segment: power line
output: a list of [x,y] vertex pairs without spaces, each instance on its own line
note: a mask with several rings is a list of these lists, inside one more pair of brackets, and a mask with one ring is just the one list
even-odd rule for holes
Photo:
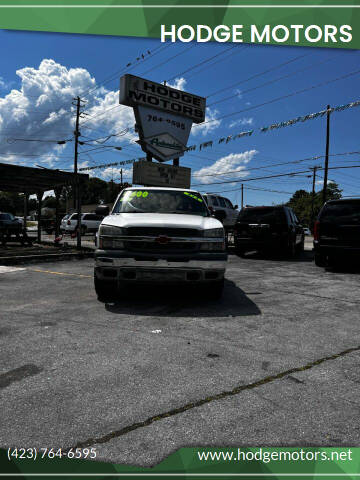
[[203,62],[198,63],[194,66],[187,68],[187,69],[180,73],[175,75],[167,80],[167,82],[169,82],[177,77],[181,76],[190,71],[198,67],[223,54],[239,46],[235,44],[235,45],[232,46],[225,50],[225,52],[222,51],[202,61]]
[[175,55],[173,55],[160,63],[154,66],[145,72],[141,73],[141,75],[145,75],[149,73],[155,69],[155,68],[159,68],[159,67],[175,58],[177,59],[178,57],[182,55],[196,46],[196,44],[194,44],[190,46],[190,47]]
[[[288,74],[278,77],[275,79],[266,82],[260,85],[244,90],[241,91],[241,94],[249,93],[250,92],[272,84],[302,72],[307,70],[315,66],[318,66],[329,61],[332,61],[337,59],[333,57],[330,57],[324,60],[325,61],[313,63],[303,68],[297,70]],[[234,98],[234,96],[232,95],[216,101],[208,105],[208,107],[212,106],[216,104],[221,103]]]
[[[95,118],[102,116],[106,113],[116,108],[117,108],[121,107],[119,111],[121,111],[127,108],[128,107],[121,106],[120,104],[116,104],[116,105],[105,110],[104,111],[92,116],[89,115],[90,118],[89,119],[84,121],[81,125],[81,127],[87,123],[90,122],[94,121]],[[166,62],[168,62],[174,58],[180,55],[185,52],[183,52],[179,54],[177,53],[167,59]],[[154,67],[151,69],[144,73],[148,73],[156,67]],[[186,49],[186,51],[188,50],[190,49]],[[177,77],[178,75],[174,76]]]
[[243,45],[238,48],[236,52],[231,52],[230,55],[225,55],[224,57],[217,60],[209,65],[207,65],[199,70],[190,75],[187,75],[187,80],[200,73],[208,68],[212,67],[218,63],[223,61],[240,53],[244,53],[249,46],[250,48],[250,44],[246,44],[248,45]]
[[309,55],[311,54],[309,53],[305,53],[307,54],[300,55],[279,64],[268,69],[251,76],[246,79],[242,80],[231,85],[218,90],[206,96],[209,98],[241,84],[249,81],[255,78],[259,77],[277,69],[296,61]]
[[[323,155],[316,155],[318,156],[309,157],[302,159],[274,164],[267,165],[259,167],[247,168],[247,171],[254,170],[264,169],[268,167],[273,167],[300,163],[306,161],[312,161],[326,157]],[[193,177],[201,177],[216,176],[227,175],[233,173],[242,173],[238,170],[234,170],[232,171],[215,173],[213,174],[193,174]],[[328,156],[339,156],[356,154],[360,154],[360,151],[355,151],[353,152],[347,152],[332,154]],[[209,168],[208,166],[203,168]]]
[[319,83],[320,84],[313,85],[304,89],[296,91],[274,99],[238,111],[224,115],[220,117],[200,123],[194,125],[193,128],[216,121],[226,118],[248,111],[279,101],[283,99],[291,97],[299,94],[304,93],[313,89],[319,88],[335,82],[341,80],[348,78],[352,76],[360,73],[360,70],[354,71],[334,79]]
[[0,156],[7,156],[26,157],[34,157],[38,158],[40,157],[59,158],[73,158],[73,157],[65,155],[57,155],[51,154],[47,155],[39,154],[32,154],[14,153],[10,153],[0,152]]
[[[108,83],[119,76],[122,73],[127,70],[131,70],[131,69],[141,65],[154,56],[167,48],[173,44],[169,44],[165,45],[160,45],[153,50],[147,50],[147,55],[149,56],[144,56],[144,54],[140,54],[140,56],[135,59],[141,63],[135,63],[133,66],[132,62],[128,62],[126,66],[120,69],[104,79],[104,80],[100,82],[97,86],[82,93],[81,95],[86,98],[89,94],[95,91],[107,83]],[[142,61],[139,60],[142,55]]]
[[[87,95],[92,91],[96,90],[98,87],[88,90],[84,90],[78,95],[81,96],[83,95],[83,92],[87,93]],[[35,135],[44,130],[47,126],[43,126],[33,134],[35,134]],[[49,110],[46,117],[45,116],[43,120],[40,121],[44,121],[53,110]],[[65,112],[72,113],[71,111],[71,107],[70,109],[66,109]],[[65,101],[63,104],[62,102],[58,108],[64,105],[65,105]],[[142,63],[151,57],[147,57]],[[160,46],[156,48],[159,49],[163,46]],[[137,66],[139,64],[137,64],[133,66]],[[126,70],[127,66],[126,68],[125,66],[125,72]],[[71,131],[70,129],[69,134]],[[155,52],[154,56],[156,54]],[[51,125],[48,126],[51,127]],[[169,46],[171,45],[170,43]]]
[[[259,177],[247,179],[241,178],[243,179],[235,180],[228,180],[220,182],[215,182],[209,183],[206,185],[214,185],[219,184],[234,183],[245,182],[263,179],[268,179],[289,176],[295,176],[300,174],[309,173],[307,169],[306,171],[302,171],[286,173],[268,176]],[[354,168],[360,168],[360,165],[353,165],[351,166],[347,166],[329,167],[329,171],[331,169]],[[192,186],[202,186],[205,184],[196,184]],[[323,168],[319,168],[319,170],[323,170]]]

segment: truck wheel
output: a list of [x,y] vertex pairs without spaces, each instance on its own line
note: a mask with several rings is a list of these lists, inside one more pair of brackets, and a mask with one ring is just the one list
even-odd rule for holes
[[296,250],[297,248],[297,253],[301,253],[304,252],[304,239],[299,243],[301,244],[297,245]]
[[315,265],[319,267],[325,267],[326,265],[326,257],[324,255],[317,253],[316,252],[314,257],[315,263]]
[[207,285],[206,289],[207,295],[210,299],[214,299],[217,300],[221,298],[223,293],[224,285],[224,279],[217,281]]
[[101,280],[97,278],[95,274],[94,275],[94,285],[97,296],[99,301],[107,301],[112,300],[117,297],[116,296],[117,292],[117,287],[116,282],[113,282]]
[[246,250],[237,242],[235,238],[234,239],[234,246],[235,254],[241,257],[244,257],[245,255]]
[[296,244],[295,240],[290,239],[289,242],[289,244],[287,250],[287,256],[291,258],[294,258],[296,254]]

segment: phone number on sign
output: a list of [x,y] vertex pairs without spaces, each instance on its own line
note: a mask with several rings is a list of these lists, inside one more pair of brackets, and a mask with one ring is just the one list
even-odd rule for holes
[[160,122],[165,122],[175,127],[180,128],[184,130],[185,128],[185,124],[178,121],[172,120],[168,118],[159,117],[155,115],[147,115],[147,121]]
[[75,459],[88,458],[92,459],[96,458],[96,448],[72,448],[67,450],[59,448],[8,448],[7,452],[8,460],[10,461],[13,459],[31,459],[35,461],[37,458],[42,459],[51,459],[62,458]]

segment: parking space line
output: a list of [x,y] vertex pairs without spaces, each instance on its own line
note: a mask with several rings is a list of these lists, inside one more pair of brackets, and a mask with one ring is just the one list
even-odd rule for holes
[[41,273],[44,273],[58,275],[69,276],[73,276],[87,278],[92,278],[92,276],[91,275],[77,274],[75,273],[59,272],[52,271],[39,269],[34,269],[32,268],[28,270]]

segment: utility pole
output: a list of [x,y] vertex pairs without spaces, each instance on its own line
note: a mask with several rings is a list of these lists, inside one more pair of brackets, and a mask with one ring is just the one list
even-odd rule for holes
[[245,185],[241,184],[241,209],[243,209],[243,200],[244,186]]
[[321,167],[315,166],[310,168],[313,172],[313,177],[312,192],[311,211],[311,223],[310,228],[314,227],[313,226],[314,220],[314,205],[315,193],[316,175],[316,170]]
[[328,170],[329,150],[329,145],[330,125],[330,119],[331,109],[330,105],[327,105],[327,118],[326,139],[326,147],[325,162],[324,173],[323,194],[323,203],[327,202],[326,201],[327,195],[327,188]]
[[121,185],[122,187],[123,183],[123,170],[121,169],[120,171]]
[[78,174],[78,145],[80,133],[79,128],[79,122],[81,114],[80,110],[81,104],[81,100],[79,96],[73,99],[76,100],[76,104],[72,103],[76,106],[76,119],[74,135],[74,172],[75,176],[74,201],[73,207],[77,210],[77,248],[81,250],[81,199],[80,184]]

